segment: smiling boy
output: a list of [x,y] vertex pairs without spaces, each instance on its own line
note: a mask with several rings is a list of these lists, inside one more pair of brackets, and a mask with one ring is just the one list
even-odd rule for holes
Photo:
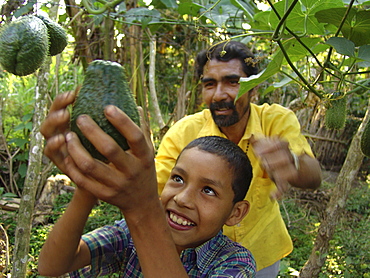
[[[92,158],[82,146],[74,133],[64,133],[56,121],[66,111],[61,102],[55,101],[41,131],[47,140],[45,154],[76,183],[77,187],[69,206],[48,237],[39,257],[39,271],[41,275],[58,276],[71,271],[71,277],[95,277],[106,274],[119,273],[121,277],[223,277],[254,277],[255,269],[255,262],[250,252],[239,244],[232,241],[222,234],[222,225],[237,225],[248,212],[249,203],[243,200],[248,189],[245,182],[249,184],[252,178],[252,170],[249,160],[242,150],[229,140],[217,136],[199,138],[193,141],[182,151],[170,175],[159,201],[156,193],[157,187],[153,153],[143,133],[123,112],[112,106],[106,107],[106,116],[111,122],[126,138],[130,146],[130,150],[124,151],[87,116],[83,116],[78,119],[78,125],[84,134],[111,163],[106,164]],[[120,208],[125,219],[83,235],[83,228],[92,209],[99,198]]]

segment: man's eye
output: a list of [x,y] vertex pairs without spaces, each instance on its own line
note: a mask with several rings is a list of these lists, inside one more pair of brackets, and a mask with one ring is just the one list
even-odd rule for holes
[[208,87],[206,88],[211,87],[215,84],[212,82],[206,82],[205,84],[204,82],[204,87]]
[[215,191],[211,188],[209,187],[205,187],[203,190],[204,193],[208,195],[215,196],[216,195]]
[[179,176],[178,175],[174,175],[172,178],[173,181],[179,183],[183,183],[183,179]]

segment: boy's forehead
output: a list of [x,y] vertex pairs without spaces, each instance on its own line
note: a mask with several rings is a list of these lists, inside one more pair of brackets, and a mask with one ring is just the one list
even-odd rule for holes
[[[190,175],[196,175],[200,177],[205,180],[214,180],[215,183],[219,183],[231,188],[232,180],[232,174],[228,166],[228,162],[219,155],[202,150],[197,147],[192,148],[184,150],[178,158],[177,162],[177,166]],[[231,186],[227,186],[228,183]]]

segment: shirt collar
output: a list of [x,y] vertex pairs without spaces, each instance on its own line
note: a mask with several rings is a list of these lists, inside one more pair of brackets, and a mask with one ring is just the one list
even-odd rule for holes
[[181,258],[184,263],[189,262],[187,263],[192,263],[196,262],[197,267],[201,273],[205,272],[211,263],[216,260],[216,256],[218,255],[218,251],[225,245],[224,236],[221,230],[217,235],[201,245],[195,248],[189,248],[181,252]]
[[[250,114],[245,132],[241,140],[241,141],[250,139],[250,137],[254,134],[262,134],[262,124],[256,108],[256,104],[251,103],[250,106]],[[219,128],[215,123],[213,120],[211,113],[209,109],[204,109],[203,111],[206,121],[199,133],[199,137],[212,135],[226,138],[225,134],[223,134]]]

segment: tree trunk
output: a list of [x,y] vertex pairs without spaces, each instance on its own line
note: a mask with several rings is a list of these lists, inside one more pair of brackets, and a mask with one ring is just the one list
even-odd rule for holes
[[154,112],[154,119],[156,120],[157,124],[161,130],[165,125],[165,124],[163,120],[158,102],[156,89],[155,84],[155,75],[156,53],[156,38],[155,36],[149,35],[150,39],[150,51],[149,55],[150,60],[149,65],[149,82],[150,94]]
[[318,233],[310,257],[302,269],[299,277],[304,278],[309,278],[318,277],[322,267],[325,263],[329,248],[329,242],[332,238],[339,220],[345,207],[349,192],[363,161],[364,156],[360,149],[360,141],[366,124],[370,119],[370,99],[369,101],[367,111],[363,120],[352,140],[346,159],[336,181],[336,187],[334,188],[332,196],[330,200],[319,228]]
[[[30,237],[31,233],[33,215],[36,195],[42,175],[42,161],[44,141],[40,131],[40,126],[47,114],[47,106],[48,82],[50,71],[51,58],[49,56],[39,70],[37,76],[37,84],[35,90],[35,104],[32,130],[30,136],[29,158],[27,172],[22,193],[22,197],[17,218],[17,224],[15,232],[15,242],[11,277],[21,278],[26,277],[29,258]],[[50,18],[55,19],[57,15],[59,1],[56,1],[50,11]]]
[[[186,113],[187,103],[188,93],[187,86],[188,82],[189,60],[188,50],[191,47],[190,40],[186,40],[185,43],[184,48],[185,50],[183,56],[183,65],[182,78],[181,85],[177,92],[177,103],[176,103],[174,120],[175,122],[179,120],[184,117]],[[188,34],[188,30],[187,27],[184,31],[186,37]]]
[[48,80],[50,63],[50,57],[48,61],[43,65],[39,71],[37,79],[38,84],[35,90],[35,109],[33,119],[33,126],[30,138],[30,147],[28,167],[18,214],[17,225],[15,233],[15,243],[12,276],[19,278],[26,277],[27,267],[29,256],[29,247],[33,213],[35,202],[35,197],[40,180],[43,149],[43,137],[39,131],[41,124],[45,118],[47,105],[46,101]]

